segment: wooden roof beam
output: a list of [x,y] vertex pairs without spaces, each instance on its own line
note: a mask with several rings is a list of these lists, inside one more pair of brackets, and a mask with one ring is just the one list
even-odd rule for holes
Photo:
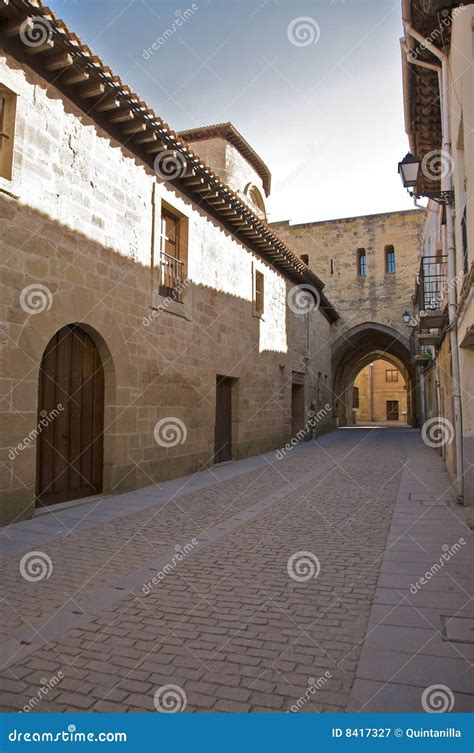
[[78,93],[79,98],[84,99],[92,98],[103,95],[105,92],[105,87],[102,83],[98,82],[91,82],[79,88]]
[[138,144],[153,143],[157,141],[157,137],[155,133],[148,129],[142,134],[137,135],[134,139],[134,143]]
[[167,147],[161,142],[157,141],[156,143],[153,143],[145,147],[145,151],[150,154],[157,154],[163,151],[167,151]]
[[142,122],[136,120],[128,125],[124,125],[122,128],[122,132],[127,135],[131,135],[142,132],[146,131],[146,123]]
[[30,32],[33,26],[33,19],[29,16],[19,15],[8,21],[3,22],[0,27],[1,33],[8,37],[13,37],[19,34],[21,30],[26,33]]
[[46,40],[42,45],[36,45],[28,47],[25,51],[28,56],[33,56],[45,52],[50,51],[54,48],[55,44],[53,40]]
[[90,75],[88,71],[82,69],[74,68],[74,66],[72,70],[67,70],[61,77],[61,82],[67,85],[72,85],[87,81]]
[[108,119],[110,123],[116,123],[129,122],[134,119],[133,114],[130,110],[121,109],[116,113],[112,114]]
[[117,97],[113,96],[106,96],[95,103],[92,108],[94,110],[97,112],[106,112],[118,109],[120,108],[120,101]]
[[49,71],[54,71],[70,67],[73,63],[73,56],[69,53],[62,53],[57,55],[49,57],[45,60],[44,65],[45,69]]

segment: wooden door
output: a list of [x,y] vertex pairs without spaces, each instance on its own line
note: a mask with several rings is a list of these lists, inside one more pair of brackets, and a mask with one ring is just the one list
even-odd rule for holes
[[291,400],[291,408],[292,430],[292,437],[296,437],[298,433],[304,426],[305,421],[304,400],[304,384],[292,383]]
[[37,473],[37,505],[49,505],[98,493],[102,490],[103,452],[104,380],[104,373],[99,353],[91,337],[78,326],[68,325],[57,332],[46,348],[40,368],[38,425],[41,429],[38,436]]
[[399,421],[399,401],[393,400],[387,400],[386,403],[386,419],[388,420]]
[[231,378],[218,376],[216,382],[216,410],[214,462],[219,463],[230,460],[232,456],[232,399],[231,401],[232,382]]

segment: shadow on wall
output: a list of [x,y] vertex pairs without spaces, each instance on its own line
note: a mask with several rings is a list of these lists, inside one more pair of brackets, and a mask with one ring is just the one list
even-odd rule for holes
[[[216,374],[229,376],[240,384],[232,424],[232,457],[240,458],[282,446],[291,435],[291,373],[303,370],[307,344],[303,316],[280,322],[287,340],[292,342],[292,352],[259,350],[261,320],[253,314],[253,302],[190,281],[183,294],[184,303],[158,307],[151,270],[13,200],[0,196],[0,214],[4,220],[3,249],[5,268],[2,281],[5,304],[4,357],[3,376],[8,387],[4,399],[1,504],[3,522],[32,514],[37,485],[36,454],[41,423],[68,390],[63,383],[58,394],[48,393],[47,408],[40,403],[39,386],[40,365],[48,344],[63,327],[74,325],[87,334],[99,354],[104,373],[104,425],[102,489],[106,492],[127,490],[194,471],[213,462],[216,388]],[[72,442],[72,437],[62,437],[61,418],[50,436]],[[86,400],[78,383],[72,393]],[[63,363],[54,367],[64,375]]]

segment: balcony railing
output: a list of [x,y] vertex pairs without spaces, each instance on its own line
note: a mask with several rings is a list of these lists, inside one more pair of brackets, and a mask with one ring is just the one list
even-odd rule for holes
[[160,270],[159,293],[164,296],[170,297],[179,302],[182,302],[183,287],[184,279],[184,263],[181,261],[161,251],[160,256]]
[[439,310],[443,307],[443,303],[447,293],[446,282],[446,256],[427,256],[422,258],[420,268],[418,283],[418,306],[420,310],[431,311]]

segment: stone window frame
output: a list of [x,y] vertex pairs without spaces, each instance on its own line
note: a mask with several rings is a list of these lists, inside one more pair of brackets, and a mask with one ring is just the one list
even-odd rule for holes
[[386,245],[384,250],[385,252],[385,274],[396,274],[396,261],[395,250],[393,245]]
[[398,369],[386,369],[386,382],[391,382],[391,383],[400,381],[399,380],[399,373]]
[[361,247],[357,249],[357,274],[359,278],[363,279],[367,277],[367,254],[366,249]]
[[14,146],[16,116],[17,94],[0,82],[0,177],[11,182],[13,175],[13,168]]

